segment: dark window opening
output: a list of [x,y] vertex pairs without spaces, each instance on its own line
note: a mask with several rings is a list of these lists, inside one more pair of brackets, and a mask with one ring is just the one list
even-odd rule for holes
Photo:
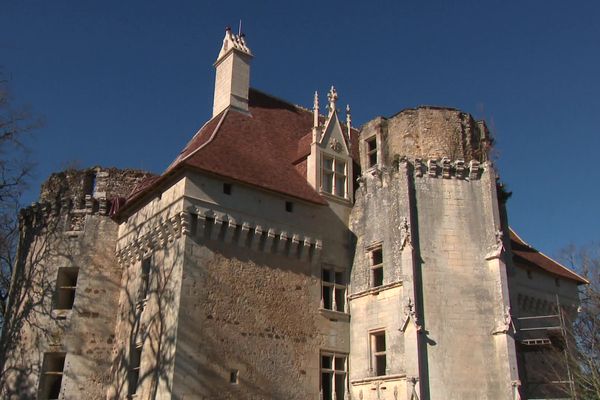
[[332,266],[324,266],[322,270],[322,302],[321,307],[325,309],[341,312],[345,312],[346,290],[345,275],[343,271]]
[[321,354],[321,392],[323,400],[342,400],[346,399],[346,356],[337,354]]
[[151,262],[150,258],[146,258],[142,260],[140,282],[138,294],[138,302],[146,300],[148,295],[149,290],[150,278],[151,266]]
[[386,375],[386,369],[387,365],[386,358],[386,345],[385,332],[381,332],[371,333],[371,344],[372,364],[372,368],[375,376],[381,376]]
[[375,166],[377,163],[377,143],[375,135],[374,137],[370,138],[366,140],[367,148],[368,166],[369,168]]
[[370,251],[369,255],[370,259],[371,279],[371,287],[375,287],[382,286],[384,282],[383,257],[382,247],[380,246]]
[[293,212],[293,202],[289,201],[286,201],[285,204],[285,210],[288,212]]
[[227,195],[231,195],[232,191],[232,184],[228,183],[224,183],[223,186],[223,193]]
[[238,384],[239,382],[239,371],[236,369],[230,371],[230,383],[233,384]]
[[128,395],[131,396],[135,395],[137,391],[139,383],[140,369],[141,361],[142,345],[137,345],[131,348],[130,353],[130,366],[128,376]]
[[39,399],[43,400],[58,399],[60,395],[66,353],[45,353],[43,358],[42,371],[40,379],[39,394]]
[[69,310],[73,308],[75,297],[79,268],[75,267],[66,267],[58,269],[55,298],[54,303],[54,309],[59,310]]

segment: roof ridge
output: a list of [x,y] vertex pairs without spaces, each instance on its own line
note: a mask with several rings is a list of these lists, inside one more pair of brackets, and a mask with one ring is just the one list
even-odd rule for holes
[[569,267],[567,267],[560,262],[549,256],[544,253],[528,243],[519,236],[513,228],[509,226],[510,232],[516,236],[520,240],[522,244],[526,246],[530,249],[538,253],[547,259],[554,263],[561,268],[572,274],[576,276],[586,283],[588,284],[590,283],[588,279],[582,276]]
[[252,87],[249,89],[258,93],[284,103],[300,110],[308,113],[312,113],[313,112],[309,109],[303,106],[298,105],[291,102],[282,98],[271,94],[261,90]]
[[211,135],[207,141],[203,143],[186,156],[180,159],[177,157],[173,162],[167,169],[167,171],[179,164],[186,161],[188,159],[211,142],[216,135],[229,111],[229,106],[220,114],[212,118],[203,125],[196,133],[184,148],[184,150],[188,147],[200,132],[214,119],[220,115],[222,115],[217,125],[213,131]]

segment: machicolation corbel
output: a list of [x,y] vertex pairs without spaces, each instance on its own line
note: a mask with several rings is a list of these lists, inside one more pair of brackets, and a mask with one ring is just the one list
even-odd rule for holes
[[445,157],[441,160],[442,172],[442,177],[446,179],[450,179],[451,177],[451,162],[449,158]]

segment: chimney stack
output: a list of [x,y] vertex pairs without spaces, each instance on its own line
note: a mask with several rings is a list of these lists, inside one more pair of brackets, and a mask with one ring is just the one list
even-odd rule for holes
[[226,30],[222,48],[214,65],[216,69],[216,75],[213,108],[213,117],[220,113],[228,107],[232,107],[242,111],[248,112],[248,100],[250,69],[250,62],[253,57],[252,53],[245,43],[244,34],[235,35],[231,32],[231,28],[227,27]]

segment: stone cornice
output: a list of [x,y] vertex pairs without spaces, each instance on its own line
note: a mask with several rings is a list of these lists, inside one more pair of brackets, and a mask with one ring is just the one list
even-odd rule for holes
[[129,240],[124,246],[117,250],[116,255],[120,264],[128,265],[140,260],[152,252],[165,246],[181,236],[189,236],[204,240],[213,240],[248,248],[254,251],[277,254],[306,261],[315,261],[320,254],[322,247],[322,240],[311,237],[299,232],[293,232],[278,226],[251,221],[244,218],[205,207],[193,206],[162,221],[142,236]]

